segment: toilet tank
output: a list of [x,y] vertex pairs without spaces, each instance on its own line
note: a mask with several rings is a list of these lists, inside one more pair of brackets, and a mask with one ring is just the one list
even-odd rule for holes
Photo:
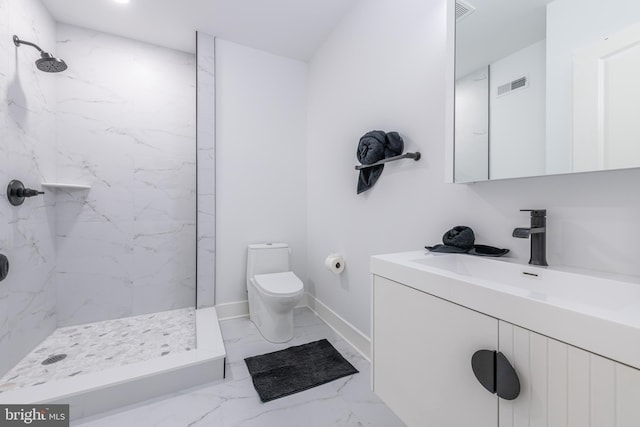
[[284,243],[265,243],[263,244],[254,244],[248,246],[247,270],[247,283],[255,274],[266,274],[284,272],[290,271],[289,256],[290,254],[288,245]]

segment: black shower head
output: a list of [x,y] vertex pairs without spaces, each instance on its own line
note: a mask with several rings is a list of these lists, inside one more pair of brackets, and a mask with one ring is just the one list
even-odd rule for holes
[[36,65],[39,70],[46,72],[54,73],[63,71],[68,68],[66,63],[61,59],[55,57],[49,53],[42,50],[40,47],[33,43],[19,39],[17,35],[13,35],[13,40],[14,44],[18,47],[22,44],[28,45],[33,47],[37,49],[41,54],[41,58],[36,61]]
[[36,65],[38,69],[45,72],[49,72],[53,73],[65,71],[68,67],[64,60],[54,57],[50,54],[46,52],[43,52],[40,59],[36,60]]

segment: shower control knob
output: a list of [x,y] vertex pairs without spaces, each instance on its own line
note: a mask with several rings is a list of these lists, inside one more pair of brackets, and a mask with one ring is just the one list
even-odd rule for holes
[[4,280],[8,275],[9,269],[9,262],[8,258],[4,255],[0,254],[0,282]]
[[12,180],[9,184],[7,188],[7,197],[12,206],[18,206],[24,203],[25,198],[32,197],[37,195],[44,194],[44,192],[39,191],[31,189],[25,188],[22,182],[18,180]]
[[25,197],[25,198],[43,194],[45,193],[35,190],[26,188],[22,190],[20,189],[19,188],[16,192],[18,197]]

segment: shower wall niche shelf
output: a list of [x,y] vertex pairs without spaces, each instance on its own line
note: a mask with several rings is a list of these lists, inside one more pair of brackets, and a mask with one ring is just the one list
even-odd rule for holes
[[87,190],[91,189],[91,186],[87,185],[74,184],[66,183],[53,183],[45,182],[41,184],[42,187],[53,190],[57,189],[66,190]]

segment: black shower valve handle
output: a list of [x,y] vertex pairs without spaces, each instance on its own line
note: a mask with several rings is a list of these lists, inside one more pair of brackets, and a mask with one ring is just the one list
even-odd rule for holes
[[44,192],[27,188],[26,189],[24,185],[21,181],[17,180],[12,180],[9,184],[7,188],[7,198],[10,204],[14,206],[20,206],[24,201],[27,198],[33,197],[38,195],[45,194]]
[[9,270],[9,262],[8,258],[4,254],[0,254],[0,282],[4,280],[8,276]]
[[15,194],[19,197],[31,197],[39,195],[45,194],[44,192],[26,188],[22,189],[17,189]]

